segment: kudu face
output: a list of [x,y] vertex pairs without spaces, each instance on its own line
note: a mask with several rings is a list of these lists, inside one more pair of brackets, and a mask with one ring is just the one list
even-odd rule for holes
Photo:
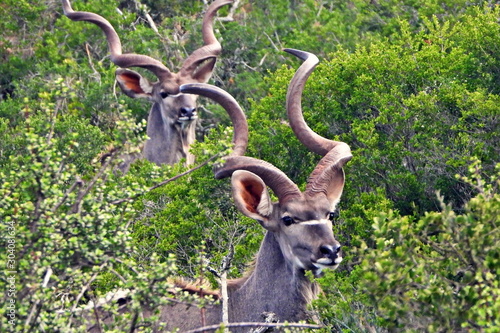
[[281,248],[286,258],[298,268],[311,271],[318,276],[323,268],[330,268],[335,269],[342,260],[342,255],[339,242],[335,240],[332,229],[332,219],[333,213],[330,208],[330,203],[326,200],[320,200],[317,198],[314,200],[308,200],[291,202],[283,207],[279,207],[278,222],[280,229],[277,233],[277,237]]
[[[171,127],[177,127],[181,130],[185,129],[198,118],[197,111],[197,95],[180,93],[179,89],[180,85],[191,83],[208,81],[215,63],[215,58],[207,62],[203,63],[201,69],[205,74],[203,77],[199,75],[192,77],[190,76],[181,78],[177,75],[173,75],[167,79],[161,80],[153,83],[134,71],[126,69],[117,69],[116,74],[116,80],[122,91],[128,96],[134,98],[143,98],[147,99],[153,103],[152,111],[155,110],[159,111],[162,123]],[[155,122],[155,119],[150,119],[151,122]],[[150,134],[154,136],[155,132]]]
[[233,191],[233,195],[236,205],[243,214],[258,221],[265,229],[274,234],[278,242],[282,253],[288,264],[295,270],[311,270],[315,276],[319,276],[324,268],[336,268],[342,260],[342,256],[339,242],[335,240],[332,229],[332,222],[336,202],[332,202],[325,196],[316,196],[310,199],[304,195],[282,202],[272,203],[265,183],[260,177],[251,172],[239,170],[233,173],[231,180]]
[[185,84],[207,82],[212,74],[217,57],[221,51],[221,47],[213,32],[213,19],[218,9],[223,6],[232,3],[232,0],[217,0],[210,5],[204,17],[202,30],[204,46],[194,51],[183,63],[178,73],[174,73],[157,60],[145,55],[133,54],[122,54],[121,43],[117,33],[108,21],[97,14],[85,12],[76,12],[72,10],[69,0],[62,0],[65,15],[73,21],[87,21],[95,24],[103,30],[107,38],[112,60],[115,64],[121,67],[140,67],[149,70],[158,78],[158,82],[152,82],[134,71],[121,68],[116,71],[116,79],[122,91],[128,96],[134,98],[144,98],[150,100],[153,104],[148,120],[147,131],[149,138],[145,145],[144,156],[149,160],[158,164],[172,164],[177,162],[182,158],[187,157],[187,164],[193,163],[194,158],[188,154],[189,145],[195,141],[195,122],[198,117],[197,112],[197,95],[180,93],[180,85]]

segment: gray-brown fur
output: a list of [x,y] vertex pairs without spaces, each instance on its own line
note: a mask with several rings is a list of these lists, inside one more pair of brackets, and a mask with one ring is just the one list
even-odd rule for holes
[[[284,260],[280,247],[273,233],[268,232],[262,243],[255,263],[255,267],[248,277],[235,284],[229,281],[229,321],[233,323],[242,322],[262,322],[264,312],[273,312],[281,322],[286,320],[290,322],[308,320],[314,317],[307,311],[307,306],[319,291],[318,286],[307,278],[304,270],[295,268]],[[161,316],[162,320],[168,323],[168,329],[181,328],[181,331],[200,328],[200,310],[180,305],[163,307]],[[221,305],[207,308],[206,315],[206,325],[220,324],[221,318]],[[197,317],[186,320],[186,316],[181,314],[185,311],[189,311],[190,315]],[[232,329],[231,332],[248,332],[248,328]]]

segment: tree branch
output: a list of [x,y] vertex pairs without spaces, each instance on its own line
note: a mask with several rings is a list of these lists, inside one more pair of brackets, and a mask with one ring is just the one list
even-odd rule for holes
[[[229,306],[228,302],[229,296],[228,298],[227,274],[231,266],[231,262],[233,258],[234,254],[234,248],[232,243],[230,249],[228,255],[225,256],[222,262],[221,273],[221,283],[222,305],[222,317],[223,323],[225,327],[229,324]],[[224,332],[229,332],[226,328]]]
[[309,324],[291,323],[267,323],[245,322],[239,323],[233,323],[225,325],[223,324],[213,325],[202,327],[197,329],[184,332],[185,333],[199,333],[207,331],[215,331],[223,327],[227,328],[246,327],[267,327],[271,328],[286,327],[305,328],[312,329],[317,329],[324,328],[324,326],[318,325]]
[[[149,192],[157,188],[167,184],[195,171],[203,167],[212,161],[219,157],[219,154],[216,154],[204,162],[197,166],[186,171],[166,180],[159,183],[151,187],[146,191]],[[127,201],[135,199],[140,196],[144,193],[140,193],[130,197],[113,201],[112,200],[111,204],[120,204]]]

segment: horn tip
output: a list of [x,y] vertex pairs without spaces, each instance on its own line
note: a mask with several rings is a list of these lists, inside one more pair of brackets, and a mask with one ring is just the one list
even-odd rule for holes
[[312,53],[296,49],[290,48],[286,48],[282,50],[297,57],[304,61],[308,59],[309,58],[313,57],[317,59],[317,57]]

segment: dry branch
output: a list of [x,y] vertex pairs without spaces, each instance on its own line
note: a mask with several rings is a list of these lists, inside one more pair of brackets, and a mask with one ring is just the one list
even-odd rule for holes
[[313,329],[317,329],[324,328],[324,326],[311,324],[291,323],[268,323],[246,322],[242,322],[240,323],[233,323],[225,325],[224,324],[212,325],[199,328],[194,330],[187,331],[184,333],[198,333],[210,331],[216,331],[222,327],[226,328],[257,327],[267,327],[272,328],[289,327],[302,328]]
[[[220,156],[217,154],[195,167],[188,170],[173,177],[159,183],[151,187],[146,191],[149,192],[157,188],[165,185],[180,178],[181,177],[191,173],[203,167]],[[135,199],[141,195],[143,195],[143,193],[129,197],[111,202],[111,204],[119,204]]]

